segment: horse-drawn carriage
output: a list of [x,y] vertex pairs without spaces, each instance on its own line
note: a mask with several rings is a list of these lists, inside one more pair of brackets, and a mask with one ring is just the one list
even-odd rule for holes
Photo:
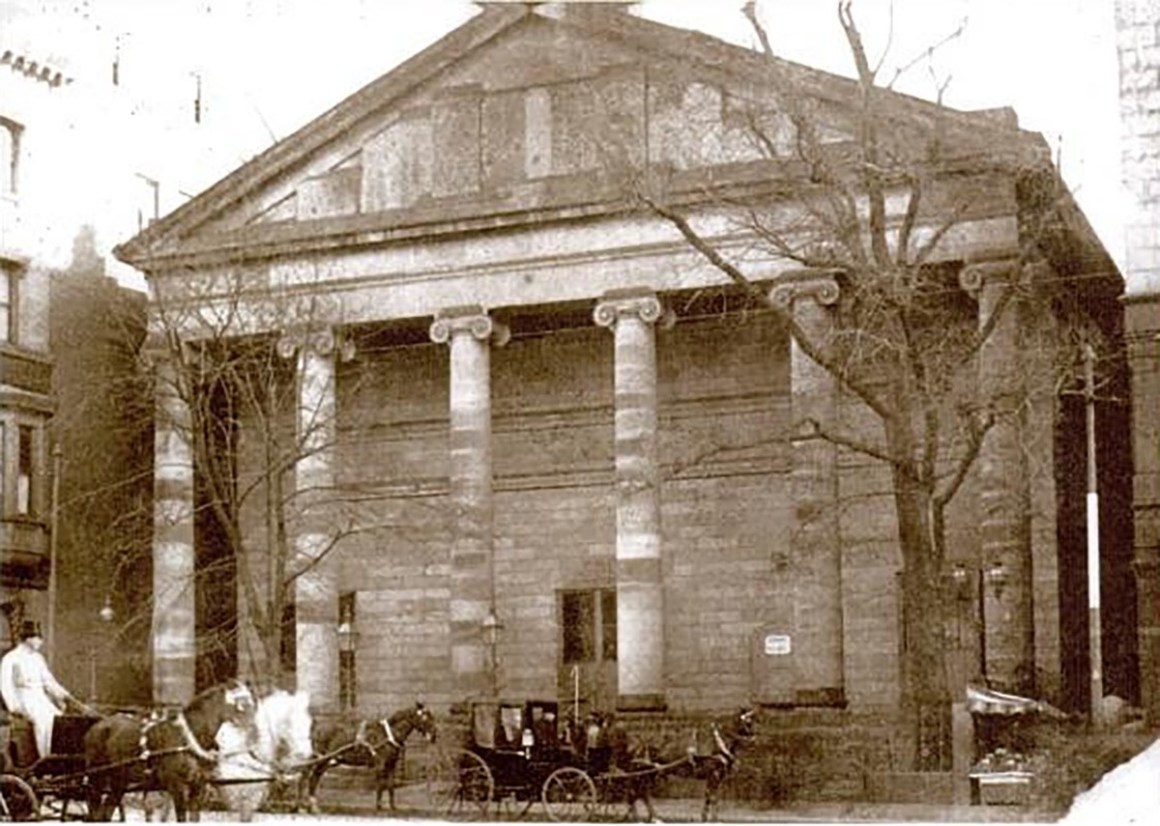
[[629,754],[627,736],[610,715],[591,714],[586,721],[562,721],[555,701],[528,700],[520,702],[482,702],[471,705],[466,747],[443,752],[442,759],[432,767],[428,782],[431,802],[438,814],[517,817],[524,815],[539,801],[548,819],[555,821],[599,819],[621,803],[634,809],[637,799],[646,802],[652,815],[650,793],[658,778],[688,763],[687,755],[670,763],[658,763]]
[[[278,691],[257,701],[245,685],[236,681],[204,691],[181,709],[157,710],[149,714],[61,715],[55,719],[49,755],[37,757],[29,720],[10,716],[3,752],[4,770],[0,783],[0,819],[14,821],[47,818],[109,820],[129,791],[159,790],[166,792],[179,820],[198,816],[203,789],[215,784],[227,789],[237,783],[264,789],[278,777],[280,754],[290,755],[292,762],[310,758],[310,720],[305,696]],[[225,748],[214,738],[231,727],[245,733],[238,749]],[[258,803],[241,802],[228,808],[247,820]],[[248,764],[239,775],[233,773],[241,761]]]

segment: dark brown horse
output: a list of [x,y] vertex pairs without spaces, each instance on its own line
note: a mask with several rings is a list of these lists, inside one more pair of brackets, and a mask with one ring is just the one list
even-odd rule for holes
[[147,719],[121,714],[105,718],[89,729],[84,741],[90,820],[107,821],[119,805],[125,792],[131,789],[156,789],[166,791],[172,799],[176,820],[199,820],[203,793],[216,761],[215,736],[222,725],[228,722],[249,728],[253,725],[255,698],[249,688],[241,681],[231,681],[202,692],[181,710],[156,712]]
[[689,749],[690,760],[686,771],[696,778],[705,781],[705,791],[701,817],[702,822],[717,820],[717,807],[720,789],[735,767],[740,752],[756,735],[756,711],[750,708],[742,708],[725,722],[712,724],[709,732],[707,750],[699,738]]
[[314,753],[320,756],[330,755],[330,759],[319,760],[302,777],[299,799],[304,798],[310,813],[319,814],[316,795],[319,783],[327,769],[336,764],[374,768],[376,787],[375,810],[381,810],[383,792],[387,790],[389,810],[395,811],[394,775],[402,757],[406,740],[414,732],[418,731],[430,741],[435,740],[436,728],[432,714],[421,702],[385,718],[354,721],[337,721],[327,724],[314,724]]
[[601,778],[601,793],[607,803],[622,802],[626,804],[625,820],[637,820],[640,816],[637,809],[637,801],[645,803],[647,821],[659,822],[652,800],[652,793],[663,774],[675,767],[676,763],[667,765],[653,762],[649,748],[640,749],[632,747],[627,730],[611,713],[592,712],[586,725],[577,738],[579,748],[586,758],[586,768],[590,776]]

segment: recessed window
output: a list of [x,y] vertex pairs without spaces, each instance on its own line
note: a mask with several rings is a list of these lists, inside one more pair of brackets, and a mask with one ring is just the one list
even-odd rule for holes
[[33,498],[34,464],[34,429],[30,426],[18,426],[18,459],[16,479],[16,513],[21,516],[32,516]]
[[356,592],[345,592],[339,595],[339,694],[340,708],[344,710],[354,709],[357,704],[357,679],[356,662],[357,632],[355,631],[357,618],[356,614],[357,596]]
[[297,661],[297,617],[296,604],[292,598],[284,602],[282,611],[280,659],[281,670],[286,675],[292,675],[296,673]]
[[566,664],[616,660],[616,592],[612,589],[564,591],[560,593],[562,640],[562,660]]
[[16,331],[16,324],[17,288],[18,282],[16,269],[3,262],[0,262],[0,342],[15,343],[17,338]]

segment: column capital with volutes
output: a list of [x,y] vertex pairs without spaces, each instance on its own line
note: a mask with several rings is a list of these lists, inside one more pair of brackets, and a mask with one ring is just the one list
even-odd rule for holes
[[276,341],[276,351],[281,358],[289,359],[301,352],[323,357],[336,355],[344,362],[349,361],[354,357],[356,350],[352,337],[343,329],[330,326],[302,326],[285,329]]
[[992,259],[969,261],[965,263],[959,274],[959,283],[962,290],[974,298],[978,298],[981,290],[988,284],[1000,284],[1007,283],[1016,276],[1019,270],[1019,263],[1016,257],[1004,257]]
[[807,270],[784,275],[771,289],[769,295],[771,304],[778,309],[790,311],[798,300],[804,298],[811,298],[822,306],[830,306],[838,302],[841,293],[836,271],[828,270]]
[[469,335],[479,341],[491,343],[496,346],[503,346],[510,338],[510,329],[505,325],[495,320],[480,307],[473,306],[446,310],[438,314],[430,327],[429,334],[433,342],[441,344],[448,343],[454,337],[460,335]]
[[665,328],[671,327],[675,320],[675,316],[652,291],[626,291],[622,293],[608,293],[600,299],[593,311],[594,322],[599,326],[613,328],[620,319],[627,317],[633,317],[650,324],[658,323]]

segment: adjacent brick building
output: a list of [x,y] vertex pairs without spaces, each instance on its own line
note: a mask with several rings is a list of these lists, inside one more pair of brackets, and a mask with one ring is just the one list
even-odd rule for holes
[[[145,272],[156,291],[153,315],[157,384],[154,689],[161,700],[186,698],[195,688],[196,571],[211,538],[197,516],[213,505],[199,485],[188,423],[198,415],[178,387],[181,371],[224,343],[255,342],[280,354],[297,396],[279,412],[283,428],[301,438],[295,472],[273,482],[261,472],[263,410],[220,402],[239,491],[297,490],[301,508],[283,524],[244,504],[236,514],[238,533],[257,549],[284,527],[301,561],[319,557],[296,582],[293,659],[298,682],[324,707],[392,708],[419,696],[440,707],[485,694],[572,697],[628,709],[716,710],[744,703],[890,713],[901,703],[903,647],[898,541],[889,470],[869,458],[803,436],[800,420],[838,417],[855,427],[867,415],[789,338],[781,311],[805,328],[824,329],[840,292],[840,278],[765,258],[747,268],[773,305],[755,303],[631,195],[630,174],[648,166],[721,248],[744,258],[753,246],[724,216],[725,198],[774,198],[795,206],[810,173],[794,160],[793,124],[759,84],[767,65],[753,52],[616,12],[496,6],[368,86],[119,248],[117,256]],[[955,610],[945,632],[957,655],[956,689],[981,670],[1005,685],[1026,677],[1053,700],[1081,705],[1085,683],[1067,684],[1087,643],[1064,634],[1067,614],[1082,610],[1083,525],[1070,518],[1084,488],[1064,445],[1082,444],[1082,419],[1067,418],[1051,373],[1065,311],[1078,309],[1108,342],[1118,337],[1120,278],[1056,176],[1043,140],[1018,129],[1010,112],[961,113],[897,96],[899,129],[946,128],[949,154],[934,173],[921,231],[931,232],[957,203],[967,204],[931,260],[947,276],[947,299],[975,326],[1025,259],[1036,291],[979,355],[977,380],[986,387],[1015,371],[1029,378],[1025,425],[996,431],[950,515],[946,586]],[[817,112],[835,152],[850,139],[858,93],[851,81],[787,65],[796,92]],[[237,656],[242,672],[264,667],[246,631],[250,599],[240,578],[226,593],[242,630]],[[774,139],[764,150],[746,136],[755,110]],[[239,564],[264,572],[271,561],[254,552]],[[1009,152],[1032,160],[1020,170],[997,162]],[[1117,662],[1124,689],[1134,691],[1135,677]]]
[[1160,719],[1160,200],[1160,4],[1154,0],[1117,0],[1116,7],[1120,69],[1123,177],[1133,201],[1126,233],[1126,328],[1132,375],[1133,480],[1134,564],[1139,590],[1139,648],[1143,703],[1152,720]]
[[24,616],[41,620],[47,607],[45,595],[50,573],[50,518],[49,449],[46,428],[55,408],[52,381],[52,360],[49,350],[49,298],[50,276],[43,251],[41,214],[37,210],[45,195],[39,188],[53,156],[51,134],[67,95],[68,83],[59,68],[34,55],[0,44],[0,465],[0,572],[7,623],[0,625],[4,650],[10,641],[11,624]]

